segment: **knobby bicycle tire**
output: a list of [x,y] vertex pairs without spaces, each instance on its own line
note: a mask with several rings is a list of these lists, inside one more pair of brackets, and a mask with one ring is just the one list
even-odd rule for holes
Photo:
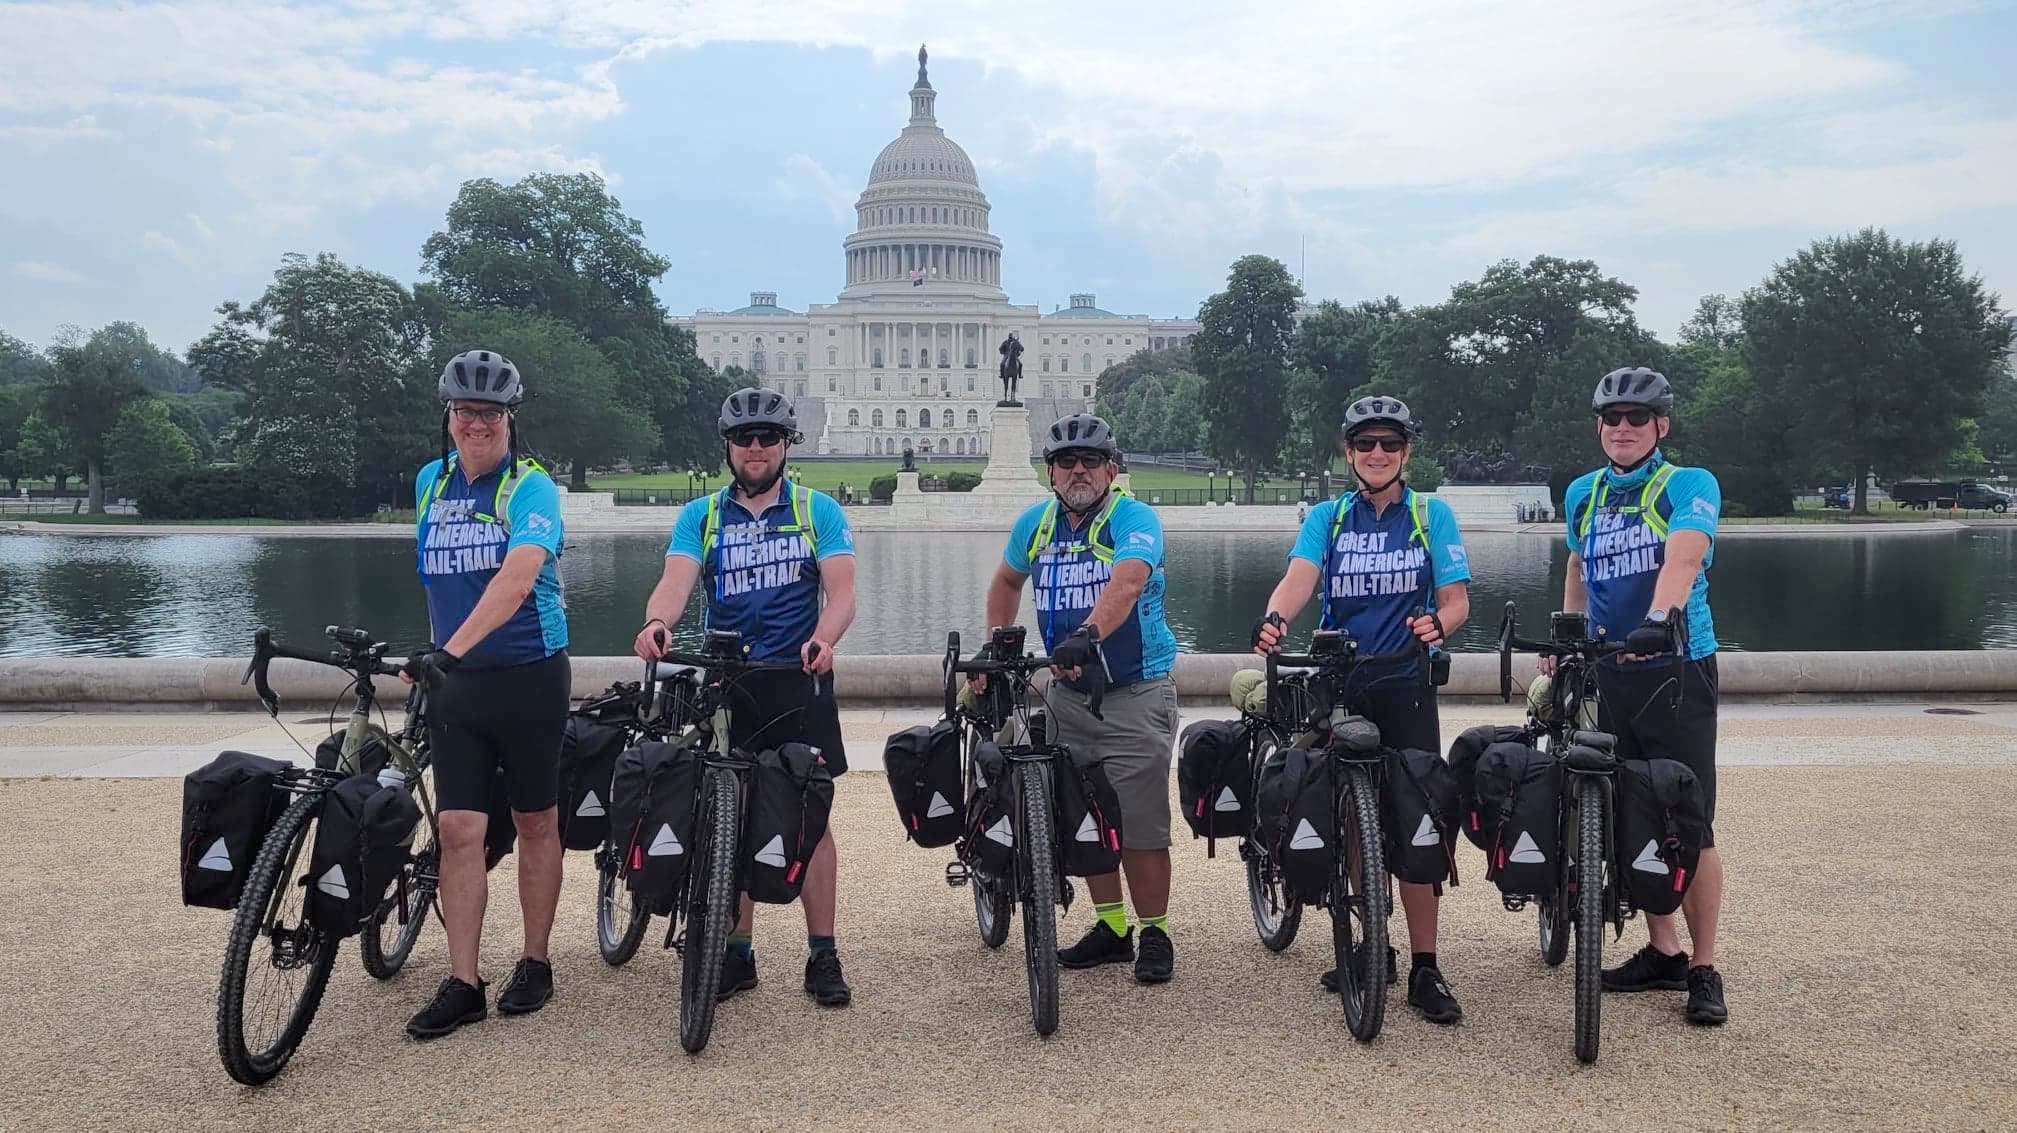
[[[260,1085],[277,1075],[297,1049],[322,1000],[340,942],[306,926],[305,889],[291,883],[294,863],[306,852],[313,823],[324,800],[319,792],[299,796],[281,815],[260,847],[235,911],[220,974],[218,998],[217,1035],[220,1058],[229,1076],[244,1085]],[[258,946],[271,940],[266,930],[268,922],[285,909],[289,895],[302,894],[298,931],[304,933],[306,958],[299,966],[305,977],[299,994],[274,1040],[257,1052],[247,1047],[244,1019],[246,987],[254,963],[271,964],[271,954]]]
[[[1336,877],[1333,899],[1333,942],[1344,1014],[1351,1034],[1362,1043],[1376,1039],[1383,1024],[1388,985],[1387,886],[1383,836],[1375,788],[1366,767],[1354,765],[1346,768],[1345,813],[1340,815]],[[1350,927],[1357,909],[1361,940],[1353,941]],[[1357,878],[1353,877],[1349,848],[1356,846],[1358,863]],[[1356,898],[1346,898],[1356,880]]]
[[[1572,883],[1572,874],[1564,854],[1558,854],[1557,859],[1560,864],[1550,893],[1536,900],[1538,945],[1544,965],[1558,968],[1566,959],[1570,946],[1576,909]],[[1557,822],[1559,846],[1567,848],[1576,836],[1573,801],[1561,808]]]
[[[1282,952],[1293,942],[1298,932],[1304,904],[1285,890],[1278,872],[1259,834],[1259,817],[1257,812],[1249,838],[1250,850],[1245,856],[1250,911],[1257,934],[1265,947],[1272,952]],[[1260,770],[1269,754],[1281,746],[1280,735],[1268,728],[1255,745],[1251,767],[1252,781],[1250,797],[1258,799]]]
[[599,954],[608,966],[617,967],[627,963],[636,953],[648,928],[651,917],[649,906],[638,902],[636,895],[629,890],[619,868],[618,857],[622,851],[610,844],[596,855],[598,876],[597,891],[597,938]]
[[737,910],[737,870],[742,820],[738,777],[727,769],[709,768],[703,783],[703,810],[699,826],[705,859],[690,876],[682,963],[681,1046],[689,1053],[697,1054],[707,1045],[711,1032],[728,934]]
[[1019,796],[1024,813],[1021,853],[1025,874],[1022,896],[1025,949],[1033,1025],[1038,1035],[1049,1036],[1058,1026],[1058,983],[1059,963],[1056,928],[1056,904],[1059,887],[1056,860],[1056,840],[1049,767],[1040,763],[1021,763],[1014,765]]
[[1604,930],[1605,862],[1603,785],[1593,776],[1578,776],[1576,793],[1579,831],[1578,856],[1573,868],[1577,877],[1576,912],[1575,1021],[1575,1054],[1582,1063],[1595,1062],[1600,1048],[1602,946]]
[[[976,923],[984,946],[992,950],[1000,948],[1007,940],[1015,899],[1012,879],[997,878],[971,868],[969,872],[975,909]],[[969,741],[967,790],[970,798],[976,790],[971,747],[978,747],[979,740],[976,732]]]
[[[368,974],[379,980],[390,979],[399,972],[410,955],[437,899],[439,871],[439,833],[431,818],[420,825],[427,833],[427,842],[415,852],[359,936],[360,957]],[[402,884],[407,895],[407,920],[402,925],[397,919]],[[395,930],[390,945],[385,942],[384,932],[389,926]]]

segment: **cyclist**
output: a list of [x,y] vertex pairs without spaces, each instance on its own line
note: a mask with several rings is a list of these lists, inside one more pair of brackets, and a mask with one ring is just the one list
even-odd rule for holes
[[[1564,498],[1569,556],[1563,603],[1565,610],[1587,612],[1612,640],[1624,640],[1633,650],[1606,660],[1598,667],[1599,727],[1618,736],[1618,755],[1657,755],[1685,762],[1704,786],[1707,817],[1714,819],[1718,676],[1707,580],[1721,503],[1719,483],[1708,470],[1671,465],[1658,448],[1671,429],[1672,387],[1662,373],[1642,367],[1615,369],[1600,380],[1593,396],[1597,436],[1609,464],[1572,482]],[[1713,965],[1724,875],[1712,836],[1705,840],[1696,875],[1682,906],[1695,949],[1692,959],[1681,947],[1673,916],[1647,916],[1650,943],[1622,965],[1602,973],[1606,991],[1687,990],[1686,1018],[1713,1026],[1727,1021],[1722,978]]]
[[562,878],[562,848],[558,833],[559,754],[572,685],[558,564],[563,534],[558,490],[542,466],[521,452],[514,412],[523,395],[522,374],[508,359],[493,351],[471,350],[452,357],[439,380],[444,457],[423,467],[416,480],[417,557],[434,639],[444,644],[407,662],[401,677],[432,689],[429,713],[435,798],[439,809],[440,864],[439,899],[452,969],[429,1004],[409,1020],[407,1031],[416,1038],[439,1037],[486,1016],[486,982],[480,978],[479,953],[487,896],[485,842],[492,786],[501,767],[517,836],[519,893],[524,927],[524,951],[496,1004],[501,1014],[536,1012],[553,993],[548,945]]
[[[1350,403],[1343,424],[1343,447],[1360,488],[1317,506],[1305,520],[1285,571],[1252,635],[1256,653],[1279,651],[1287,628],[1322,582],[1321,628],[1346,630],[1366,654],[1400,653],[1416,644],[1438,648],[1467,621],[1469,567],[1453,513],[1444,501],[1421,496],[1403,482],[1415,427],[1409,408],[1397,398],[1370,395]],[[1437,697],[1425,663],[1412,661],[1368,671],[1349,708],[1379,726],[1383,740],[1392,747],[1441,752]],[[1433,885],[1399,883],[1412,949],[1408,1001],[1430,1022],[1453,1025],[1463,1015],[1436,961],[1439,895]],[[1326,990],[1338,989],[1335,968],[1321,978]]]
[[[1078,413],[1052,424],[1042,447],[1054,498],[1029,507],[1016,521],[987,595],[987,622],[994,629],[1015,623],[1024,583],[1034,575],[1034,607],[1039,630],[1057,678],[1045,695],[1053,739],[1100,762],[1118,794],[1121,814],[1122,863],[1140,927],[1139,938],[1126,919],[1120,872],[1086,878],[1098,918],[1078,944],[1059,950],[1060,965],[1077,970],[1133,960],[1135,980],[1146,985],[1167,982],[1174,972],[1174,952],[1167,925],[1171,873],[1169,771],[1179,720],[1173,670],[1177,644],[1164,619],[1163,530],[1154,509],[1114,487],[1121,452],[1105,419]],[[1091,713],[1087,670],[1098,666],[1108,679],[1101,719]]]
[[[721,491],[685,504],[674,526],[661,578],[648,600],[634,649],[641,658],[654,660],[666,649],[668,632],[680,619],[697,580],[706,578],[704,626],[741,633],[750,661],[775,663],[797,658],[805,674],[828,675],[817,693],[805,676],[783,671],[753,672],[738,678],[731,704],[731,744],[753,751],[795,741],[817,748],[836,779],[848,768],[831,677],[835,648],[855,615],[855,559],[851,531],[837,501],[785,478],[789,447],[803,441],[791,402],[774,389],[742,388],[729,395],[720,411],[719,426],[732,479]],[[852,1000],[835,944],[837,853],[831,826],[810,859],[800,896],[809,935],[804,990],[823,1006],[845,1006]],[[719,996],[723,1000],[758,984],[753,940],[753,903],[744,895],[722,971]]]

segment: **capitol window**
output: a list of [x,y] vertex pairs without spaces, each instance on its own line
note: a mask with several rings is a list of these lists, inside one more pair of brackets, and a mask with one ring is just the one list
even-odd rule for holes
[[837,393],[837,378],[830,375],[827,380],[827,388],[829,393]]
[[[872,353],[872,366],[878,368],[883,367],[883,356],[881,347],[876,347]],[[877,388],[880,389],[880,379],[878,376],[877,381]]]
[[730,357],[730,366],[740,367],[741,363],[741,356],[740,352],[731,352]]
[[881,409],[876,409],[872,411],[871,423],[873,427],[881,427],[884,422],[883,413]]
[[718,344],[721,342],[721,337],[719,333],[712,334],[712,344]]
[[965,366],[968,368],[977,368],[977,362],[975,348],[969,347],[966,349]]
[[849,426],[854,427],[859,426],[859,409],[849,409],[847,421]]
[[831,338],[836,336],[836,328],[828,327],[827,330],[827,336]]
[[739,335],[731,335],[731,343],[739,343]]
[[1113,345],[1115,341],[1114,336],[1108,336],[1106,339],[1106,345]]
[[1090,353],[1082,355],[1082,370],[1088,372],[1092,372],[1092,362]]
[[[880,374],[873,375],[873,390],[879,393],[882,389],[882,378]],[[878,361],[878,365],[881,363]]]
[[829,347],[827,353],[828,361],[828,365],[837,365],[837,360],[838,352],[836,347]]
[[940,368],[949,368],[950,364],[949,359],[949,351],[945,348],[940,348],[938,364]]
[[[801,372],[805,370],[805,356],[802,352],[794,356],[794,369]],[[1111,363],[1111,358],[1108,362]]]
[[907,410],[900,408],[895,411],[895,426],[900,429],[906,427],[907,417]]
[[920,428],[927,428],[931,427],[931,411],[927,408],[921,408],[918,415],[918,423]]
[[1041,371],[1046,373],[1051,371],[1051,359],[1049,355],[1043,355],[1041,361]]
[[966,423],[967,427],[978,427],[978,415],[976,410],[969,409],[966,414]]
[[1082,396],[1089,399],[1093,396],[1093,388],[1091,384],[1087,384],[1083,386],[1083,392]]
[[1132,345],[1132,337],[1130,336],[1124,339],[1124,345]]
[[976,376],[970,373],[967,378],[967,392],[976,392]]
[[1059,355],[1059,370],[1062,372],[1070,372],[1068,355]]
[[900,348],[898,366],[901,368],[906,368],[910,366],[910,352],[908,347]]

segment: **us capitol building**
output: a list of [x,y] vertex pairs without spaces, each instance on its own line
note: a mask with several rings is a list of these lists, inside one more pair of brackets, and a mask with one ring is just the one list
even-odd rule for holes
[[988,411],[1001,396],[998,347],[1013,332],[1023,345],[1020,398],[1027,406],[1033,439],[1063,415],[1090,410],[1101,371],[1138,351],[1174,349],[1198,331],[1197,320],[1123,316],[1101,309],[1090,292],[1071,296],[1070,306],[1044,315],[1034,306],[1012,304],[1001,288],[1002,241],[990,232],[990,207],[969,157],[939,126],[922,48],[908,126],[878,154],[857,205],[857,228],[843,243],[846,285],[833,304],[813,304],[803,313],[779,306],[775,292],[754,292],[748,305],[725,313],[707,309],[671,321],[695,334],[697,354],[718,370],[737,365],[793,398],[808,447],[821,454],[888,455],[912,448],[921,453],[972,455],[989,451]]

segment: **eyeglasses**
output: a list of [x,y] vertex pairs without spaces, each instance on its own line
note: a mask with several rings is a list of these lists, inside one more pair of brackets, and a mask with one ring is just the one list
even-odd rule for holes
[[729,442],[738,447],[775,447],[784,443],[786,436],[782,431],[768,428],[737,430],[728,435]]
[[450,410],[457,420],[466,424],[478,421],[494,425],[506,416],[507,410],[500,407],[477,407],[455,406]]
[[1054,455],[1049,461],[1053,467],[1069,470],[1080,468],[1095,470],[1106,466],[1109,462],[1109,456],[1100,452],[1081,452],[1075,453],[1067,452]]
[[1616,427],[1628,422],[1633,427],[1645,427],[1656,415],[1654,411],[1646,408],[1627,409],[1603,409],[1598,415],[1605,426]]
[[1407,442],[1404,438],[1388,436],[1378,437],[1359,437],[1351,439],[1348,443],[1352,450],[1362,454],[1371,453],[1376,447],[1387,453],[1398,453],[1406,447]]

